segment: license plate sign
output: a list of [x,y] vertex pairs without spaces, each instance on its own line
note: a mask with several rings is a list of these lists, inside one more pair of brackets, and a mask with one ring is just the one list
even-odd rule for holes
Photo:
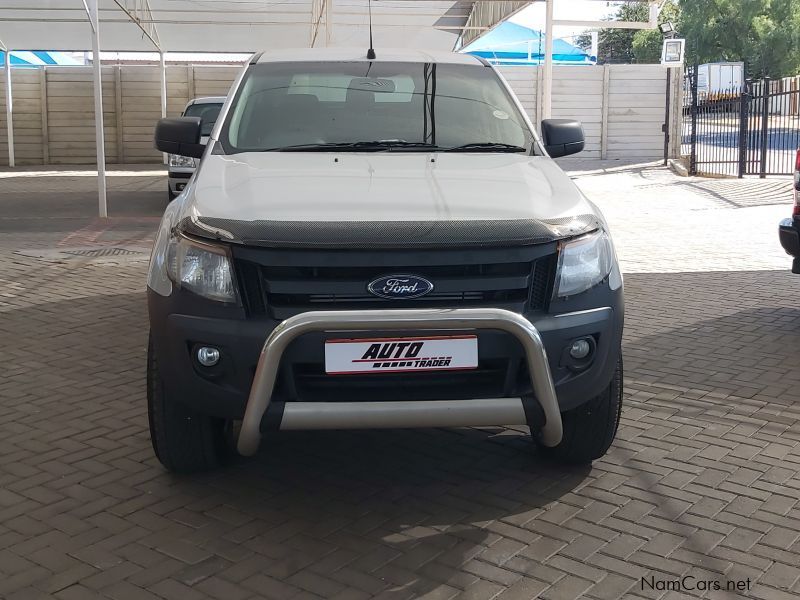
[[477,336],[473,335],[362,339],[339,339],[327,340],[325,344],[325,365],[327,374],[414,372],[473,369],[478,366]]

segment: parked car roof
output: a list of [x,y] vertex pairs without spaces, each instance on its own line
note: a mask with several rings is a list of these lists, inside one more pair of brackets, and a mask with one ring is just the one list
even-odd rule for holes
[[226,97],[224,96],[215,96],[211,97],[200,97],[192,99],[187,103],[186,107],[196,104],[204,104],[225,103]]

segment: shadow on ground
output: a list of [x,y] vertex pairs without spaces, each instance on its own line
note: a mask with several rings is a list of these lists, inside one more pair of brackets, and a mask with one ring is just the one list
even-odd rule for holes
[[[169,476],[151,455],[145,407],[144,362],[147,332],[144,297],[141,293],[76,299],[3,314],[2,337],[24,340],[9,369],[16,395],[2,404],[6,417],[0,424],[0,455],[25,467],[26,478],[35,472],[65,472],[72,483],[56,492],[65,496],[61,511],[80,513],[90,501],[113,500],[101,513],[144,525],[135,548],[170,553],[174,544],[194,546],[200,564],[190,572],[205,577],[223,571],[239,579],[258,575],[301,587],[314,584],[312,574],[358,577],[358,587],[392,598],[418,597],[445,584],[463,587],[492,566],[485,553],[501,551],[495,544],[501,537],[520,538],[513,546],[527,545],[541,534],[524,526],[552,503],[584,484],[590,469],[557,467],[539,458],[527,432],[495,428],[450,430],[279,433],[265,442],[255,460],[240,460],[216,473],[187,477]],[[327,598],[346,584],[332,578],[317,593]],[[11,489],[26,487],[25,480],[7,474],[2,481]],[[30,511],[30,518],[41,518],[50,511],[46,505]]]
[[[348,585],[392,599],[420,596],[446,584],[459,589],[480,578],[510,585],[525,572],[540,578],[547,555],[514,556],[523,548],[558,542],[554,553],[582,535],[566,521],[595,502],[581,490],[608,472],[628,480],[618,486],[642,491],[673,534],[685,539],[687,549],[702,555],[705,543],[690,536],[695,527],[685,521],[686,501],[657,486],[661,475],[646,465],[623,425],[620,444],[592,469],[557,467],[538,458],[526,433],[502,429],[279,433],[266,441],[257,457],[204,476],[177,477],[166,474],[151,455],[145,410],[144,372],[147,331],[144,294],[123,294],[61,301],[3,313],[0,337],[21,341],[7,362],[0,432],[0,462],[7,467],[0,480],[5,490],[32,498],[24,518],[52,529],[68,514],[75,530],[64,543],[74,553],[93,543],[82,537],[99,524],[125,532],[127,542],[108,551],[126,564],[152,562],[152,574],[132,568],[131,581],[145,588],[153,576],[168,576],[190,585],[217,574],[234,581],[254,580],[288,590],[302,588],[328,598]],[[625,341],[627,379],[636,383],[681,385],[739,394],[748,390],[768,402],[770,387],[780,380],[798,390],[796,359],[800,345],[800,311],[796,307],[797,280],[774,272],[724,273],[638,274],[626,276],[629,323]],[[666,456],[681,449],[682,439],[664,435],[650,450]],[[703,421],[702,411],[684,415]],[[782,403],[797,396],[778,395]]]
[[[15,176],[14,178],[0,178],[0,232],[17,234],[22,233],[72,232],[81,226],[92,222],[98,215],[98,195],[95,187],[87,183],[95,177],[50,177],[32,178]],[[161,216],[168,202],[166,176],[110,177],[107,195],[108,215],[113,218],[140,220],[152,220]]]

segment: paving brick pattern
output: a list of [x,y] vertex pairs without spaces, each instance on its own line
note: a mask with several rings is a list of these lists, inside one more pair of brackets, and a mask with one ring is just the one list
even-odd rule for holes
[[299,432],[278,434],[265,443],[258,457],[212,474],[182,478],[166,474],[152,455],[147,429],[144,382],[146,331],[143,260],[102,263],[82,258],[52,262],[14,253],[19,249],[125,244],[147,248],[166,191],[163,176],[141,173],[112,176],[112,221],[94,221],[93,180],[78,173],[0,178],[0,331],[4,362],[0,385],[0,599],[206,599],[521,599],[734,597],[723,591],[651,589],[641,582],[751,581],[744,597],[781,600],[800,596],[800,277],[792,276],[777,243],[775,224],[789,209],[775,204],[774,190],[749,183],[749,203],[721,201],[693,188],[708,182],[678,179],[659,167],[567,162],[587,194],[606,210],[626,275],[626,404],[618,439],[610,453],[590,468],[557,468],[540,458],[522,429],[469,429],[372,432]]

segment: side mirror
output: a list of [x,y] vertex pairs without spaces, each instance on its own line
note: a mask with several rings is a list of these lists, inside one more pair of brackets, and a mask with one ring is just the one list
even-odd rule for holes
[[542,134],[546,149],[549,155],[553,158],[565,156],[577,153],[584,149],[585,141],[584,133],[581,122],[568,119],[546,119],[542,121]]
[[166,153],[197,158],[201,158],[206,146],[200,143],[201,135],[201,119],[197,117],[179,117],[177,118],[164,118],[159,120],[155,129],[154,144],[157,149]]

